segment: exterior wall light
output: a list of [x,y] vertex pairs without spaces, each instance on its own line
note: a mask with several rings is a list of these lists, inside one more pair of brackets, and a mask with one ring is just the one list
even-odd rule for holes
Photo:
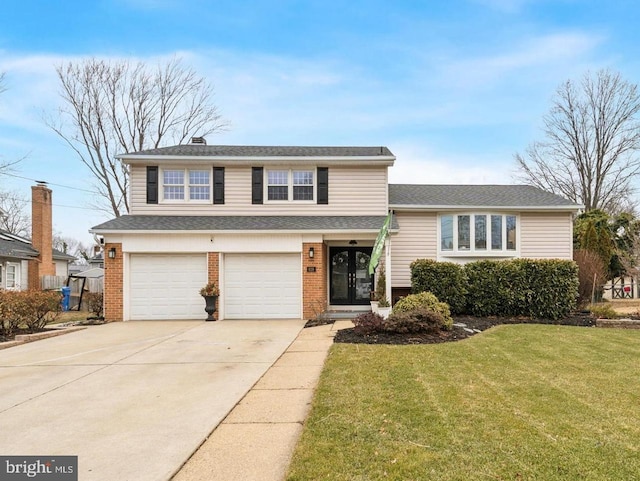
[[308,252],[309,258],[314,258],[315,252],[314,247],[310,247]]
[[116,249],[113,247],[109,249],[108,256],[111,259],[115,259],[116,255]]

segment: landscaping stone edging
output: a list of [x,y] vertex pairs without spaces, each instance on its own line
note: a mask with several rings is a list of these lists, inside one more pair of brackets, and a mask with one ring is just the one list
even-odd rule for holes
[[14,341],[0,342],[0,350],[47,338],[54,337],[73,332],[86,329],[84,326],[79,326],[75,327],[69,327],[61,328],[53,327],[47,331],[31,334],[26,334],[16,335]]
[[640,329],[640,320],[634,319],[596,319],[596,327],[607,328],[637,329]]

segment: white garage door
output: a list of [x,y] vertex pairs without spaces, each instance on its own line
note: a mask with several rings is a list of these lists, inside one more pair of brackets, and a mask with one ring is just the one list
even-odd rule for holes
[[226,254],[224,260],[224,282],[225,318],[232,319],[301,319],[301,261],[300,254]]
[[130,319],[135,320],[156,320],[205,319],[204,300],[199,294],[199,290],[207,283],[207,261],[206,254],[188,255],[160,254],[131,254],[129,267],[130,275]]

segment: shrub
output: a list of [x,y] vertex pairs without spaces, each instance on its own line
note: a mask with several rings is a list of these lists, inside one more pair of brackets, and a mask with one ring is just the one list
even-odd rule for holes
[[510,261],[499,261],[488,260],[467,263],[464,268],[468,284],[467,305],[467,311],[476,316],[506,316],[515,315],[523,301],[525,284],[522,283],[519,274]]
[[395,314],[402,312],[407,312],[425,308],[438,312],[442,315],[446,323],[452,323],[450,309],[448,304],[439,301],[435,295],[429,292],[424,292],[416,294],[411,294],[399,300],[394,306],[392,312]]
[[578,266],[574,261],[545,259],[541,260],[517,259],[512,261],[517,269],[521,272],[521,280],[526,287],[526,303],[523,307],[522,314],[534,318],[557,320],[568,315],[571,309],[575,308],[578,295]]
[[574,260],[578,266],[578,277],[579,285],[578,289],[579,299],[579,303],[582,305],[595,301],[594,296],[598,300],[602,295],[602,286],[606,281],[608,270],[603,260],[597,253],[584,249],[574,251]]
[[379,332],[383,330],[383,326],[385,322],[384,318],[380,315],[376,313],[370,312],[367,312],[360,314],[353,319],[354,326],[354,331],[360,334],[370,334],[375,332]]
[[0,290],[0,336],[3,338],[10,338],[20,326],[20,319],[14,315],[14,305],[16,302],[16,297],[12,294],[16,294],[13,292]]
[[0,294],[0,324],[2,325],[1,332],[3,336],[8,337],[14,334],[18,328],[24,327],[33,332],[41,329],[48,324],[56,319],[60,311],[60,302],[61,298],[59,293],[50,291],[5,291]]
[[593,317],[603,319],[615,319],[621,317],[618,314],[610,304],[592,304],[587,307]]
[[102,317],[103,307],[103,293],[89,292],[84,295],[84,297],[88,310],[92,313],[97,317]]
[[578,294],[578,267],[573,261],[557,260],[514,259],[507,261],[480,261],[467,264],[465,268],[469,289],[467,297],[468,309],[471,314],[481,316],[520,316],[556,320],[566,316],[575,305]]
[[449,316],[448,321],[443,314],[434,310],[426,308],[419,308],[414,310],[403,312],[396,312],[390,315],[384,326],[385,331],[397,333],[436,333],[443,329],[451,329],[452,325],[452,321]]
[[450,262],[438,262],[428,259],[419,259],[411,263],[411,280],[412,292],[416,294],[427,291],[432,293],[441,301],[449,304],[452,313],[457,314],[465,312],[466,307],[467,281],[463,266]]
[[23,320],[28,329],[32,332],[43,329],[46,325],[54,321],[59,315],[61,311],[61,296],[58,292],[50,291],[27,291],[26,295],[29,308],[23,312]]

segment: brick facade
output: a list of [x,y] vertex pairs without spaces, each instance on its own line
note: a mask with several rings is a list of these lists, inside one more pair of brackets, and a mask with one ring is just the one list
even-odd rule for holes
[[48,275],[52,276],[56,274],[56,270],[52,255],[52,191],[43,185],[32,186],[32,245],[39,252],[39,256],[34,260],[29,261],[28,266],[28,289],[40,290],[40,280],[41,276]]
[[[303,272],[303,319],[310,319],[315,317],[327,308],[327,248],[325,244],[321,243],[303,243],[303,248],[302,252],[303,258],[302,266]],[[309,254],[310,248],[314,248],[314,257],[310,259]],[[309,268],[315,268],[315,272],[309,272]]]
[[[220,254],[217,252],[209,252],[207,257],[208,269],[208,282],[215,282],[219,289],[221,289],[219,277],[219,264]],[[219,311],[218,313],[219,306],[219,302],[215,309],[217,309],[213,316],[216,319],[218,319]]]
[[[123,321],[123,261],[122,244],[118,243],[107,243],[104,247],[104,316],[107,321]],[[115,258],[109,258],[109,250],[115,248]]]

